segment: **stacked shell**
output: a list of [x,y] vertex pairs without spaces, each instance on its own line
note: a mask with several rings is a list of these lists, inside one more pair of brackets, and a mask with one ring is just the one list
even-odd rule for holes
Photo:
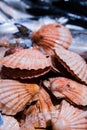
[[51,126],[51,115],[52,111],[55,111],[56,112],[49,95],[48,94],[42,87],[40,91],[38,94],[38,98],[39,98],[37,102],[36,103],[36,104],[30,106],[28,110],[25,111],[26,116],[26,120],[25,121],[21,126],[21,128],[26,127],[24,128],[28,128],[32,126],[34,127],[32,128],[41,129],[45,129],[49,126]]
[[[1,72],[2,74],[6,76],[5,78],[9,77],[10,79],[0,79],[0,110],[2,114],[0,116],[0,130],[28,130],[43,129],[47,129],[51,126],[53,130],[87,130],[87,73],[87,65],[85,61],[82,57],[75,53],[67,50],[72,40],[71,33],[67,28],[60,24],[54,23],[55,24],[50,24],[42,26],[37,32],[33,32],[31,36],[32,38],[34,47],[33,48],[24,49],[20,47],[7,51],[6,55],[4,50],[1,52],[0,50],[0,62],[3,66]],[[25,118],[21,119],[22,117],[18,117],[21,113]],[[29,79],[33,79],[33,83],[31,84]],[[35,80],[41,81],[37,85]],[[17,81],[12,79],[18,79],[22,82]],[[59,71],[62,75],[60,78]],[[20,123],[18,123],[16,117]],[[36,43],[37,47],[35,47]],[[20,122],[19,119],[20,118]]]
[[18,50],[14,53],[10,55],[3,57],[0,61],[1,62],[3,66],[2,71],[2,73],[9,77],[15,78],[19,78],[23,79],[30,78],[38,77],[45,74],[45,73],[49,72],[51,68],[51,64],[50,57],[46,55],[45,56],[42,52],[35,48],[32,48],[28,49],[20,49],[18,52]]

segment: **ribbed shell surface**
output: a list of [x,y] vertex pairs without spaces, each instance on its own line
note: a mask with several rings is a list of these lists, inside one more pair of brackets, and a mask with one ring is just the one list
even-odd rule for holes
[[2,112],[3,113],[9,115],[14,115],[19,112],[23,110],[28,102],[30,101],[28,100],[32,100],[31,99],[39,90],[39,86],[35,84],[24,84],[17,81],[11,80],[0,80],[0,109]]
[[87,104],[87,86],[79,83],[67,78],[59,77],[57,78],[50,78],[48,82],[49,82],[49,87],[48,87],[51,91],[57,98],[61,98],[62,97],[69,100],[74,103],[78,105],[86,106]]
[[45,56],[45,55],[42,54],[39,50],[35,49],[31,48],[33,49],[29,48],[31,49],[23,49],[12,54],[1,59],[0,61],[5,67],[9,67],[14,69],[17,68],[22,69],[20,70],[25,69],[29,70],[33,69],[36,70],[40,69],[44,69],[44,68],[49,66],[51,65],[50,58]]
[[72,106],[68,103],[65,101],[63,101],[62,104],[61,108],[60,106],[60,111],[58,116],[56,118],[52,118],[52,120],[53,130],[87,130],[87,111],[84,111],[79,109]]
[[87,83],[87,65],[84,59],[79,55],[78,54],[71,51],[67,50],[62,47],[57,48],[55,50],[55,54],[57,58],[58,62],[60,62],[67,71],[68,73],[72,75],[72,76],[80,81],[85,83],[86,85]]
[[47,49],[51,48],[49,49],[55,49],[53,48],[58,46],[56,45],[60,45],[66,48],[69,48],[67,47],[71,44],[72,38],[70,31],[68,30],[69,29],[60,24],[56,23],[52,24],[43,25],[37,32],[33,32],[32,34],[32,38],[34,42],[35,43],[40,46],[44,48],[43,49],[49,48]]

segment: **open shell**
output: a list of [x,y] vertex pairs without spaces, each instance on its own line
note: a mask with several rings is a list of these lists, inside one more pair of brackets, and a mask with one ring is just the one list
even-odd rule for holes
[[71,76],[75,79],[76,79],[81,82],[85,82],[83,83],[87,84],[87,65],[85,61],[81,56],[74,52],[67,50],[62,47],[59,46],[59,48],[56,48],[55,51],[56,61],[55,59],[55,64],[52,65],[56,65],[54,67],[59,70],[64,74],[65,74],[65,75],[70,77]]
[[2,115],[0,115],[0,130],[20,130],[20,129],[19,125],[17,121],[14,117]]
[[49,48],[54,49],[56,47],[58,46],[56,45],[60,45],[66,48],[68,48],[68,47],[70,44],[72,40],[72,37],[70,31],[67,29],[69,28],[67,28],[62,25],[58,23],[55,23],[51,24],[43,25],[37,32],[33,32],[32,34],[32,38],[34,42],[35,43],[40,46],[44,48],[43,49],[47,47],[49,50]]
[[52,122],[53,130],[87,130],[87,111],[84,111],[79,109],[72,106],[68,103],[65,101],[63,101],[61,105],[59,114],[56,118],[52,118]]
[[70,79],[61,77],[57,77],[59,78],[50,78],[49,81],[44,81],[44,85],[51,90],[52,93],[58,98],[64,98],[69,100],[74,103],[78,105],[86,106],[87,104],[87,86],[79,83]]
[[42,52],[35,48],[31,48],[29,49],[23,49],[16,52],[12,54],[1,59],[0,61],[4,66],[2,70],[3,73],[8,76],[14,78],[32,78],[37,77],[41,75],[43,75],[48,72],[50,71],[51,67],[51,63],[50,58],[42,53]]
[[9,115],[14,115],[19,112],[23,110],[28,102],[32,99],[33,96],[39,92],[39,86],[35,84],[24,84],[17,81],[11,80],[2,80],[1,78],[0,83],[0,110],[3,111],[1,112],[6,114]]

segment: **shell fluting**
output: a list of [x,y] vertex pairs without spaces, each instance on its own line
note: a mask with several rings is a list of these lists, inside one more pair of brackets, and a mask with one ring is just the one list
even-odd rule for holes
[[39,86],[35,84],[24,84],[17,81],[11,80],[0,80],[0,109],[2,112],[3,113],[9,115],[14,115],[19,112],[23,110],[26,105],[29,101],[30,100],[31,100],[33,96],[39,92]]
[[[35,105],[31,105],[27,111],[26,112],[26,122],[25,120],[26,123],[29,122],[31,123],[27,125],[33,124],[34,128],[47,128],[45,127],[52,125],[50,124],[51,122],[51,114],[53,110],[55,110],[48,94],[45,90],[44,91],[42,87],[38,95],[39,98],[36,104]],[[48,100],[48,101],[45,100],[49,99]],[[54,109],[51,109],[52,108]]]
[[53,130],[80,130],[78,129],[82,130],[86,130],[87,128],[87,111],[84,111],[79,109],[72,106],[68,103],[65,101],[63,101],[61,105],[60,110],[58,117],[54,118],[52,118],[52,122]]
[[37,77],[41,75],[43,75],[49,71],[50,71],[51,67],[51,62],[50,57],[48,57],[42,53],[42,52],[35,48],[32,48],[28,49],[21,49],[18,51],[12,54],[1,59],[0,61],[4,66],[2,70],[3,73],[8,76],[15,78],[25,78],[29,77],[27,78]]
[[42,48],[48,50],[45,48],[51,49],[55,49],[53,48],[57,47],[57,45],[60,45],[66,48],[69,48],[67,47],[71,44],[72,38],[70,31],[65,27],[62,25],[58,23],[55,23],[51,24],[43,25],[37,32],[33,32],[32,35],[33,42],[42,47]]
[[53,78],[49,79],[48,83],[49,81],[49,85],[50,86],[46,86],[46,80],[44,83],[46,87],[48,87],[48,89],[50,89],[53,94],[58,98],[64,98],[69,100],[74,103],[78,105],[86,106],[87,104],[87,86],[79,83],[70,79],[62,77],[56,77],[58,78]]
[[[64,67],[63,73],[69,75],[73,76],[73,78],[79,80],[77,81],[84,82],[86,85],[87,83],[87,65],[84,59],[78,54],[74,52],[67,50],[62,47],[58,46],[60,47],[55,49],[55,54],[58,61],[61,65],[60,69],[61,68],[60,72]],[[58,66],[57,68],[59,69]],[[56,62],[57,64],[57,61]]]

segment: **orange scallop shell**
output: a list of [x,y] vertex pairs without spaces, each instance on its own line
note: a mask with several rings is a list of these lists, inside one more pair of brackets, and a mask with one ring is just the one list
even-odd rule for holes
[[0,61],[4,66],[2,70],[3,73],[8,76],[15,78],[32,78],[37,77],[41,75],[43,75],[48,72],[50,71],[51,67],[51,63],[50,58],[42,53],[42,52],[35,48],[31,48],[29,49],[22,49],[21,51],[21,49],[18,51],[8,56],[2,58]]
[[69,100],[74,103],[78,105],[86,106],[87,104],[87,86],[79,83],[67,78],[61,77],[57,77],[59,78],[50,78],[49,81],[44,81],[44,85],[49,88],[54,95],[58,98],[64,98]]
[[0,118],[1,118],[0,122],[1,122],[2,119],[2,123],[0,123],[0,128],[0,130],[20,130],[20,129],[19,125],[17,121],[14,117],[2,115],[0,115],[1,117]]
[[2,112],[3,113],[9,115],[14,115],[19,112],[23,110],[28,102],[33,99],[32,98],[33,96],[39,92],[39,86],[35,84],[25,84],[24,82],[24,84],[17,81],[11,80],[5,80],[1,79],[0,82],[0,109]]
[[33,42],[42,47],[43,49],[48,50],[52,49],[52,50],[56,47],[58,46],[56,45],[60,45],[66,48],[68,48],[71,43],[72,39],[72,37],[70,31],[64,26],[58,23],[55,23],[51,24],[43,25],[37,32],[33,32],[32,35]]
[[68,103],[65,101],[62,102],[59,112],[60,111],[58,116],[55,117],[57,118],[52,118],[52,124],[53,130],[87,130],[87,111],[84,111],[79,109],[72,106]]
[[85,60],[78,54],[74,52],[67,50],[62,47],[59,46],[59,48],[56,48],[55,51],[56,60],[55,61],[54,68],[58,69],[59,70],[65,75],[68,77],[72,76],[74,78],[72,79],[77,79],[77,80],[86,84],[87,84],[87,65]]

